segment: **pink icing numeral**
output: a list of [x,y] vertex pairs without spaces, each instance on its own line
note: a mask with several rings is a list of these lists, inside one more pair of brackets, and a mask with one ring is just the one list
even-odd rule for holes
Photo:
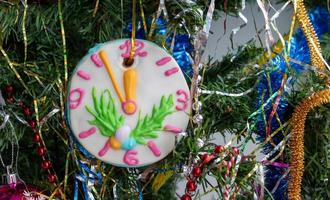
[[91,78],[90,74],[89,74],[86,72],[82,70],[78,70],[77,73],[78,76],[85,80],[90,80]]
[[69,99],[70,103],[70,109],[76,109],[81,103],[83,99],[85,92],[82,88],[77,88],[75,89],[70,91]]
[[103,65],[103,63],[100,59],[97,54],[95,54],[95,53],[91,55],[91,59],[96,66],[98,67],[102,67]]
[[[143,57],[147,56],[148,53],[147,52],[142,50],[144,47],[144,43],[141,41],[137,41],[135,42],[136,46],[135,51],[135,56],[138,56]],[[130,40],[126,40],[123,44],[118,47],[122,50],[125,49],[125,53],[123,53],[120,55],[124,58],[128,58],[130,55],[131,46],[131,42]]]
[[175,67],[172,68],[166,71],[165,71],[164,75],[165,73],[165,76],[170,76],[178,72],[179,70],[179,68]]
[[161,153],[155,142],[151,141],[150,140],[147,144],[149,148],[157,158],[158,157],[162,154]]
[[98,153],[99,156],[102,157],[105,155],[110,148],[110,144],[109,141],[106,141],[106,144],[105,142],[104,146]]
[[164,126],[164,130],[167,131],[174,133],[174,134],[178,134],[182,132],[182,129],[171,125],[169,124],[168,124]]
[[79,135],[79,138],[83,138],[81,139],[88,137],[96,132],[97,129],[94,127],[90,128],[89,130],[81,132]]
[[176,107],[175,107],[177,111],[182,111],[187,109],[188,105],[189,96],[187,92],[185,90],[181,89],[179,89],[176,93],[178,96],[183,95],[183,98],[179,98],[178,97],[177,102],[182,105],[176,105]]
[[159,66],[165,65],[167,63],[171,61],[171,57],[167,56],[168,57],[164,57],[157,61],[156,60],[156,65]]
[[139,164],[139,160],[134,156],[138,154],[139,153],[135,150],[128,150],[125,154],[123,160],[127,165],[131,165],[130,166]]

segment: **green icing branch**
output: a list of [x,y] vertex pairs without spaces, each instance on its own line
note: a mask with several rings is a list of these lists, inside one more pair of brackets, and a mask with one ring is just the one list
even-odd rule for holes
[[164,96],[162,96],[159,107],[156,107],[154,104],[152,111],[151,116],[146,115],[142,120],[139,113],[139,118],[137,124],[135,128],[131,133],[131,136],[140,144],[146,144],[146,143],[145,139],[156,138],[157,138],[157,131],[160,131],[162,128],[162,124],[166,116],[170,115],[173,111],[174,102],[173,101],[173,96],[171,95],[167,98]]
[[102,135],[109,137],[113,136],[118,128],[120,128],[124,123],[124,118],[118,114],[116,108],[114,104],[114,101],[109,90],[104,90],[101,95],[100,99],[98,100],[96,87],[95,89],[95,86],[92,91],[92,95],[94,104],[94,112],[90,107],[86,106],[86,110],[96,118],[93,120],[88,121],[90,125],[95,125],[100,131]]

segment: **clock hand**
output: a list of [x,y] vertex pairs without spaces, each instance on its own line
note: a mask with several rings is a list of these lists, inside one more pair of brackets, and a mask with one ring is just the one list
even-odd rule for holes
[[126,97],[126,102],[123,103],[122,106],[123,109],[126,114],[131,115],[135,113],[137,109],[136,99],[136,95],[137,77],[137,73],[135,69],[131,68],[125,71],[123,75],[124,84],[124,88]]
[[116,80],[116,78],[112,70],[110,63],[108,59],[105,51],[101,50],[99,53],[99,55],[105,66],[111,81],[116,92],[119,99],[122,104],[125,103],[125,99],[121,92],[118,84]]
[[99,55],[105,66],[116,93],[122,105],[122,109],[126,114],[131,115],[135,113],[137,108],[137,105],[135,101],[136,99],[136,77],[137,79],[136,70],[134,69],[129,69],[124,72],[124,84],[126,99],[124,97],[122,93],[121,92],[114,73],[113,72],[105,51],[101,50],[99,53]]

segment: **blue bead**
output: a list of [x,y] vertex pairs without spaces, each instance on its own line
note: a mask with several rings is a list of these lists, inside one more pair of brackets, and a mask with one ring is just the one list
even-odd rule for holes
[[136,145],[136,140],[133,138],[129,138],[125,140],[122,144],[122,149],[128,150],[133,149]]

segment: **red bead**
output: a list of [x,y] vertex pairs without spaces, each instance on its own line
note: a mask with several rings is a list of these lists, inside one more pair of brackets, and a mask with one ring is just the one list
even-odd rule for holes
[[186,188],[188,192],[192,192],[196,190],[197,189],[197,185],[195,181],[191,180],[189,180],[186,185]]
[[9,85],[7,85],[6,87],[5,85],[4,91],[9,94],[11,94],[12,93],[14,89],[13,86]]
[[24,109],[23,107],[23,112],[25,116],[30,116],[31,115],[31,111],[30,108],[26,107]]
[[181,200],[192,200],[191,196],[188,194],[184,194],[181,198]]
[[14,98],[12,96],[8,96],[10,97],[7,97],[6,101],[10,104],[14,103]]
[[26,106],[24,105],[23,101],[19,101],[18,103],[18,107],[19,106],[23,108]]
[[39,133],[35,133],[33,136],[33,141],[37,143],[40,142],[41,138]]
[[202,173],[202,171],[200,167],[197,167],[193,168],[192,172],[194,177],[200,177]]
[[202,157],[203,164],[207,164],[215,157],[212,155],[206,154],[205,153]]
[[43,162],[42,160],[41,167],[45,170],[46,170],[50,168],[51,166],[51,162],[48,160],[44,160]]
[[240,152],[240,150],[236,147],[234,147],[233,150],[236,155],[238,155]]
[[48,178],[48,182],[53,183],[56,181],[56,175],[52,174],[49,174],[47,178]]
[[36,121],[32,120],[28,122],[29,125],[33,130],[36,126]]
[[37,148],[37,152],[39,156],[44,156],[46,152],[46,148],[42,146],[40,146]]
[[224,149],[225,148],[221,145],[217,145],[215,148],[214,153],[221,153]]

